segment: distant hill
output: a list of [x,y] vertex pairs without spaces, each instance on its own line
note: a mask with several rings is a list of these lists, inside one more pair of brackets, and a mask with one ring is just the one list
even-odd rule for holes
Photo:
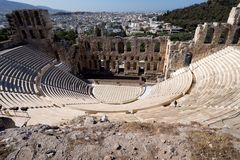
[[168,12],[165,14],[159,17],[159,19],[173,24],[184,28],[189,31],[194,31],[197,26],[197,24],[200,24],[206,22],[227,22],[228,17],[230,12],[232,8],[233,7],[237,6],[240,2],[240,0],[208,0],[207,2],[199,4],[196,4],[182,9],[178,9]]
[[5,14],[9,13],[13,10],[22,9],[46,9],[50,12],[49,13],[53,14],[51,13],[56,13],[61,11],[63,10],[58,10],[43,6],[35,6],[24,3],[15,2],[6,0],[0,0],[0,14]]

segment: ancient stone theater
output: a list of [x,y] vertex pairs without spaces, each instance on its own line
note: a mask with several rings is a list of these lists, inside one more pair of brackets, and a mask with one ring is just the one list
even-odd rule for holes
[[187,123],[194,121],[206,125],[221,127],[227,125],[234,128],[240,127],[239,119],[240,107],[240,50],[239,46],[240,30],[240,6],[232,8],[227,23],[218,23],[218,22],[199,24],[196,29],[194,38],[190,41],[182,42],[173,42],[167,37],[107,37],[103,35],[101,27],[96,26],[94,36],[79,35],[74,44],[67,46],[54,41],[52,22],[47,10],[17,10],[7,15],[10,27],[13,35],[9,41],[0,42],[0,74],[1,78],[0,85],[0,99],[1,111],[4,116],[11,116],[17,125],[21,125],[27,120],[29,124],[43,123],[48,124],[55,124],[67,119],[71,119],[79,115],[91,114],[98,115],[106,115],[111,119],[116,120],[150,122],[155,121],[172,123],[176,122]]

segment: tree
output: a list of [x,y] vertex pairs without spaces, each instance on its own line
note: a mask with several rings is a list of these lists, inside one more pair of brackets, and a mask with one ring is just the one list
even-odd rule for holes
[[58,31],[54,33],[54,37],[55,41],[59,41],[63,40],[67,42],[71,45],[75,43],[75,39],[76,39],[78,35],[77,34],[74,30],[69,30],[71,31]]
[[9,39],[10,33],[9,33],[7,28],[2,28],[4,29],[0,29],[0,41],[5,41]]

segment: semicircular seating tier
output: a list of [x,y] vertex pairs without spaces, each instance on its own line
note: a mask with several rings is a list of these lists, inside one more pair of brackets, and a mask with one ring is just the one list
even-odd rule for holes
[[96,85],[95,87],[94,85],[93,93],[96,99],[97,99],[103,103],[114,104],[120,104],[129,103],[137,100],[139,96],[143,93],[143,88],[140,86],[125,86],[107,85]]
[[190,94],[184,97],[180,101],[182,106],[216,107],[217,108],[221,107],[224,108],[240,108],[240,49],[235,47],[228,47],[218,52],[200,60],[190,66],[195,76],[195,84]]
[[0,52],[0,81],[0,104],[7,108],[14,107],[18,107],[45,106],[51,106],[51,103],[42,99],[41,97],[37,95],[38,91],[36,85],[35,80],[41,68],[49,63],[53,63],[54,59],[39,51],[32,50],[32,49],[26,46],[21,46],[13,49],[7,50]]
[[[167,105],[169,104],[176,99],[179,98],[185,94],[190,89],[192,82],[193,77],[191,72],[189,69],[185,69],[184,71],[174,77],[168,79],[162,82],[158,83],[152,87],[150,93],[146,95],[141,95],[145,98],[139,98],[135,101],[131,103],[121,104],[117,105],[109,104],[102,104],[93,105],[95,104],[90,105],[76,106],[72,106],[73,108],[91,112],[91,111],[96,112],[133,112],[137,111],[157,107],[155,106]],[[100,91],[103,95],[102,96],[106,101],[107,97],[109,99],[113,99],[106,96],[109,96],[107,95],[115,97],[113,95],[108,94],[108,92],[114,93],[113,89],[115,88],[113,87],[107,87],[108,91],[104,92]],[[124,89],[130,88],[125,86]],[[99,94],[96,96],[100,96],[100,92]]]
[[[139,119],[143,121],[164,121],[170,123],[177,123],[175,122],[188,123],[194,121],[211,126],[218,127],[223,127],[240,128],[240,121],[239,123],[240,116],[240,48],[236,47],[227,47],[221,50],[198,61],[190,65],[190,67],[193,73],[194,77],[193,85],[188,94],[177,100],[178,104],[178,108],[172,107],[162,108],[160,107],[138,112],[135,116]],[[177,72],[172,75],[176,76]]]
[[[90,96],[91,87],[84,82],[73,76],[69,73],[62,70],[70,70],[67,66],[61,64],[56,67],[52,66],[57,62],[54,59],[43,52],[32,48],[29,46],[21,46],[9,50],[1,51],[0,54],[0,97],[0,103],[4,108],[19,107],[27,107],[34,108],[49,107],[58,105],[63,104],[62,101],[66,103],[73,103],[80,102],[76,100],[84,101],[86,104],[85,99],[91,99],[91,103],[96,102]],[[42,93],[40,85],[41,83],[38,84],[38,79],[40,79],[43,73],[49,73],[49,75],[45,74],[43,79],[42,79],[44,83],[42,85],[46,92],[47,91],[54,91],[49,93],[47,92],[45,93],[50,97],[46,97],[40,93]],[[50,68],[51,69],[44,72],[46,68]],[[57,99],[61,97],[61,101]],[[48,82],[49,79],[52,82]],[[58,100],[57,104],[55,100]]]
[[41,79],[41,88],[44,94],[47,98],[49,100],[56,104],[61,105],[73,105],[86,104],[86,103],[90,104],[99,102],[96,99],[91,96],[92,88],[92,87],[83,81],[63,69],[59,68],[59,65],[56,66],[53,66],[48,69],[44,74]]

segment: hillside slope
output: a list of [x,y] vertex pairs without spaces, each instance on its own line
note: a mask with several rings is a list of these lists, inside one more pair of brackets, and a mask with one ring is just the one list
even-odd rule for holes
[[12,10],[23,9],[38,9],[36,8],[48,9],[50,13],[55,13],[61,11],[59,10],[51,9],[51,8],[43,6],[34,6],[29,4],[16,2],[5,0],[0,0],[0,14],[6,14],[12,11]]
[[216,130],[204,127],[196,123],[189,125],[157,123],[119,122],[101,122],[93,117],[78,117],[66,125],[58,126],[38,125],[4,130],[0,135],[0,159],[29,160],[27,159],[46,160],[80,159],[87,160],[127,160],[134,159],[138,160],[142,159],[146,160],[169,159],[173,160],[186,159],[209,159],[226,160],[230,159],[235,160],[239,159],[240,155],[239,151],[240,147],[239,139],[228,134],[224,134],[222,130]]
[[197,26],[197,24],[200,24],[206,22],[227,22],[228,17],[232,7],[236,7],[240,2],[240,0],[208,0],[208,2],[197,4],[181,9],[177,9],[167,13],[160,17],[160,20],[171,23],[175,25],[180,26],[188,30],[189,31],[194,31]]

